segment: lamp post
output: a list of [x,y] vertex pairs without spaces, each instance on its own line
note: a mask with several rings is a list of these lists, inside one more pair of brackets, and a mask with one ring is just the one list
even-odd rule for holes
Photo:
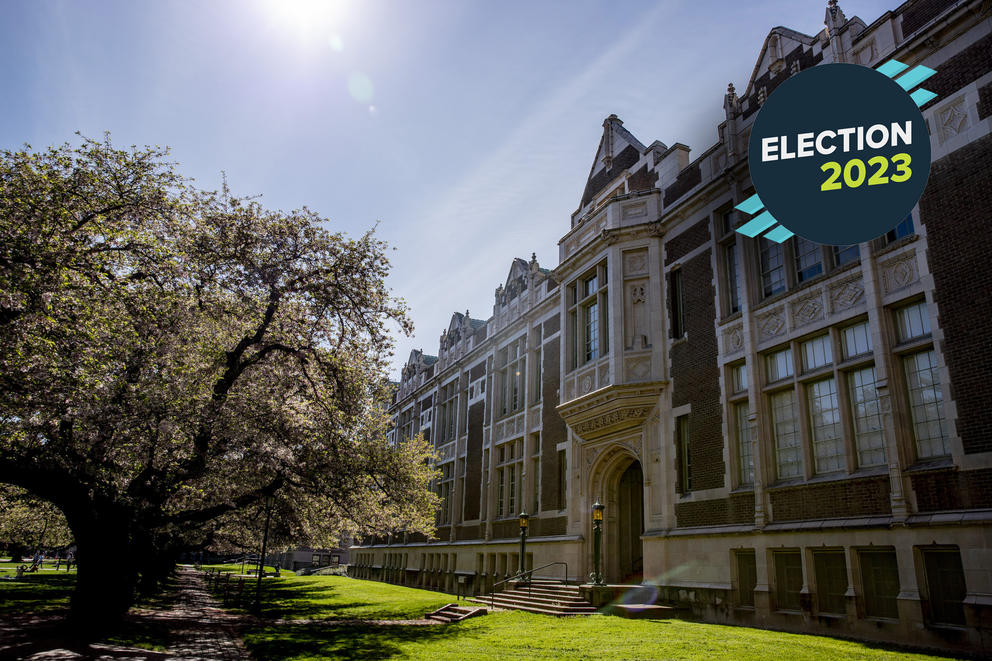
[[601,543],[604,505],[597,500],[592,509],[594,537],[594,570],[590,576],[591,582],[595,585],[605,585],[601,571]]
[[524,510],[519,514],[520,536],[519,572],[521,575],[525,570],[525,558],[526,540],[529,521],[529,516]]

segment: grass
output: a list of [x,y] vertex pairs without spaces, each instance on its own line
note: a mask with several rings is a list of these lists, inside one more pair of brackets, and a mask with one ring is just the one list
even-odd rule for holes
[[[404,587],[373,581],[365,581],[339,576],[298,576],[290,572],[283,572],[279,578],[271,577],[263,580],[261,597],[262,607],[260,615],[267,619],[391,620],[420,619],[428,612],[457,601],[452,595]],[[254,589],[253,578],[250,587]]]
[[19,565],[28,563],[0,562],[0,616],[6,616],[24,614],[37,614],[61,610],[68,608],[70,596],[75,586],[76,574],[75,570],[68,572],[63,569],[54,572],[54,563],[35,573],[25,574],[22,580],[5,580],[16,575],[16,569]]
[[633,620],[604,616],[557,618],[520,612],[499,612],[447,626],[361,625],[334,625],[333,619],[383,619],[418,618],[425,612],[454,600],[450,595],[343,577],[294,577],[266,582],[266,596],[273,599],[264,610],[267,617],[327,618],[328,623],[291,623],[263,625],[245,631],[244,640],[254,657],[260,661],[319,659],[504,659],[701,659],[728,658],[758,661],[787,658],[791,661],[854,660],[934,659],[939,657],[888,650],[871,644],[814,636],[674,620]]

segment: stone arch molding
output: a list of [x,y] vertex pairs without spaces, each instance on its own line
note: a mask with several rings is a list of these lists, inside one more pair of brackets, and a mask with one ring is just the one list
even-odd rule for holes
[[589,472],[590,480],[590,497],[594,502],[597,498],[603,503],[615,489],[624,471],[632,462],[637,461],[644,465],[640,453],[631,443],[623,442],[614,442],[599,451]]

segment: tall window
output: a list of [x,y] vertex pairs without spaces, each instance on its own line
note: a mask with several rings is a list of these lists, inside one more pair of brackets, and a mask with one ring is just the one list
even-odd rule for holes
[[688,415],[682,415],[675,418],[675,432],[679,465],[678,475],[679,491],[684,494],[690,492],[692,487],[691,478],[691,448]]
[[565,450],[558,450],[558,498],[559,510],[564,510],[567,506],[567,456]]
[[458,409],[458,378],[441,387],[439,394],[439,399],[437,427],[437,436],[438,442],[443,443],[453,440],[456,436]]
[[921,549],[929,599],[930,621],[936,624],[964,625],[966,623],[963,602],[966,596],[966,587],[959,549],[955,548],[939,549]]
[[740,310],[741,293],[739,247],[736,241],[732,244],[724,246],[724,250],[726,274],[726,286],[728,294],[728,313],[733,314]]
[[843,551],[823,551],[813,553],[816,584],[817,610],[821,613],[842,615],[846,613],[845,595],[847,591],[848,584],[845,557]]
[[802,569],[802,560],[800,551],[783,551],[773,553],[776,581],[775,592],[777,610],[801,610],[801,593],[803,584]]
[[519,439],[499,445],[496,450],[497,466],[497,502],[496,515],[498,519],[515,515],[520,504],[520,490],[523,467],[523,439]]
[[685,327],[683,295],[682,275],[680,270],[676,269],[669,272],[669,284],[671,336],[675,339],[681,338],[685,333]]
[[746,401],[734,404],[735,429],[738,449],[738,468],[739,482],[741,486],[753,485],[754,479],[754,471],[753,452],[748,423],[748,405]]
[[454,462],[449,462],[441,466],[441,476],[438,485],[437,493],[441,501],[441,508],[439,512],[439,524],[447,524],[452,521],[453,499]]
[[898,619],[897,597],[900,591],[900,587],[896,555],[893,551],[883,550],[861,550],[858,555],[860,564],[865,613],[869,617]]
[[859,244],[852,244],[850,245],[832,246],[833,259],[835,266],[839,266],[859,260],[860,256],[860,251]]
[[908,355],[903,358],[906,375],[917,455],[922,458],[945,456],[950,454],[950,445],[942,414],[942,393],[934,349]]
[[915,231],[912,214],[910,214],[894,228],[887,233],[884,238],[884,244],[888,244],[915,233]]
[[823,273],[823,262],[822,251],[820,245],[796,235],[794,242],[796,282],[803,282],[822,273]]
[[801,443],[794,390],[790,389],[771,395],[771,410],[777,472],[778,477],[782,480],[802,475]]
[[499,410],[500,415],[509,415],[515,413],[523,408],[525,369],[526,362],[523,336],[509,344],[503,349],[497,353],[497,377],[500,395]]
[[812,371],[830,364],[833,362],[833,357],[830,338],[829,334],[825,334],[806,341],[801,344],[801,350],[803,362],[803,371],[806,372]]
[[759,241],[759,262],[763,296],[768,297],[784,291],[786,287],[784,252],[783,246],[762,237]]
[[807,388],[815,473],[826,473],[844,470],[844,452],[839,408],[834,377],[811,383]]
[[604,261],[568,286],[567,296],[569,304],[568,320],[571,345],[571,366],[574,368],[597,359],[607,351],[609,345],[607,269]]
[[756,559],[754,550],[742,550],[734,552],[737,568],[737,601],[738,605],[754,607],[754,590],[757,584],[756,567]]
[[884,465],[887,460],[879,400],[876,388],[876,379],[874,365],[849,373],[848,378],[852,414],[859,466],[873,466]]

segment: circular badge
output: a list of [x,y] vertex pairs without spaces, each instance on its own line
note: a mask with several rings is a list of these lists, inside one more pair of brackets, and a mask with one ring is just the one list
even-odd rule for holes
[[929,134],[920,109],[907,92],[891,78],[870,68],[849,64],[829,64],[810,68],[791,77],[776,88],[760,110],[752,128],[749,143],[749,170],[757,195],[774,219],[799,236],[822,244],[847,245],[868,241],[890,230],[908,216],[922,194],[928,178],[931,155]]

